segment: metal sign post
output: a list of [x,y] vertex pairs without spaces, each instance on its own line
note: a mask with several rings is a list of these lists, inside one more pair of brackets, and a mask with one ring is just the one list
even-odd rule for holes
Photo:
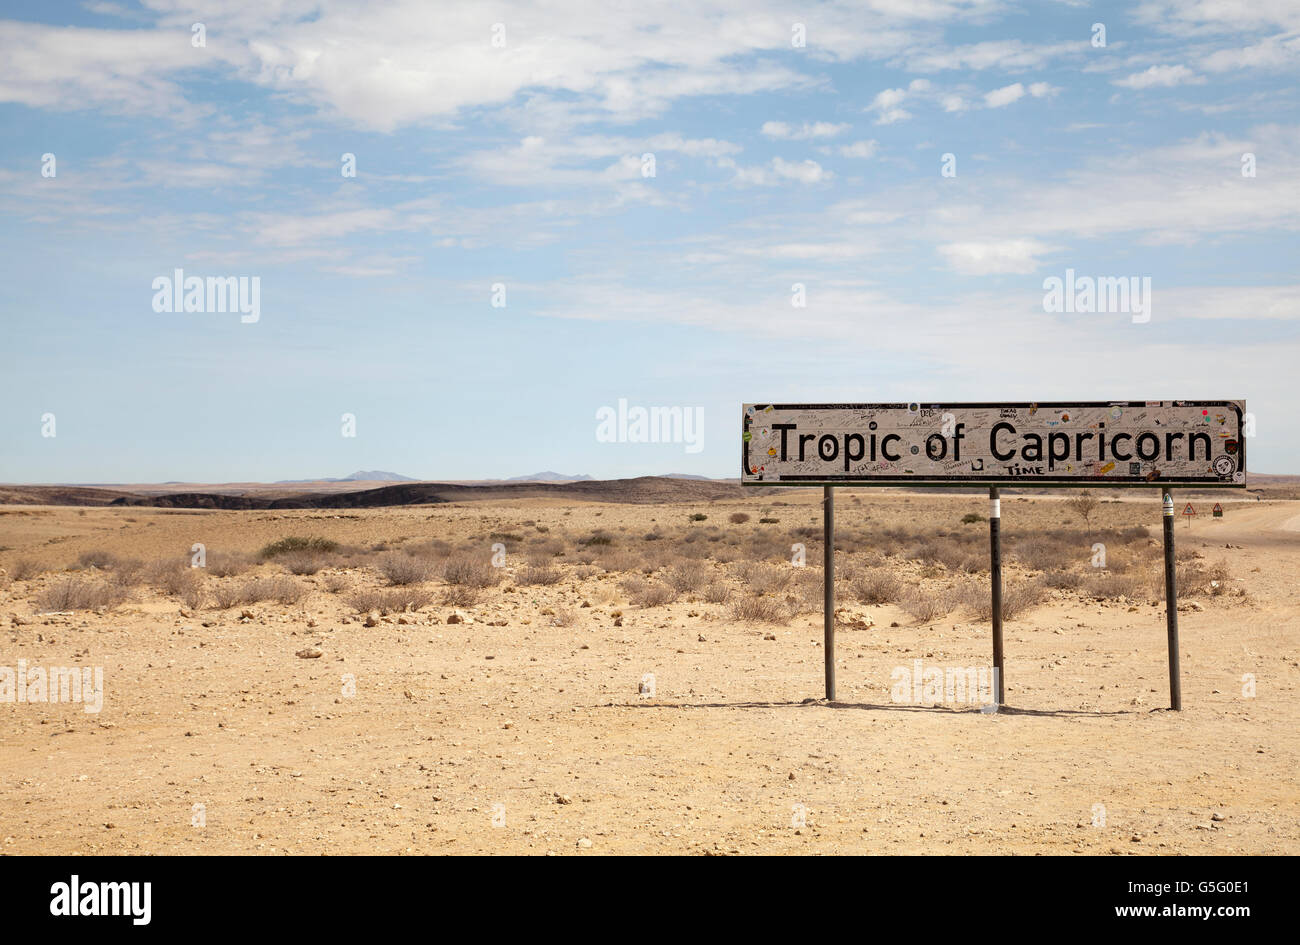
[[991,591],[993,660],[996,685],[996,704],[1000,707],[1005,703],[1004,680],[1003,614],[1002,595],[1002,563],[1000,533],[1000,495],[998,487],[989,487],[990,505],[989,519],[990,529]]
[[1171,492],[1164,488],[1162,502],[1163,518],[1165,590],[1171,710],[1181,710],[1181,684],[1180,677],[1176,582],[1174,524],[1174,506]]
[[833,702],[836,698],[835,683],[834,627],[835,621],[834,604],[835,600],[834,589],[834,486],[824,486],[824,556],[823,569],[824,591],[824,646],[826,699]]

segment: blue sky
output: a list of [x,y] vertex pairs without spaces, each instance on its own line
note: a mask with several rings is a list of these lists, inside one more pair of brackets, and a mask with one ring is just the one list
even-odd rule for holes
[[[151,0],[145,3],[6,3],[0,28],[0,482],[236,481],[338,476],[364,467],[435,479],[506,477],[546,469],[613,477],[669,472],[736,476],[741,402],[1245,398],[1257,424],[1249,461],[1256,472],[1300,472],[1300,421],[1294,408],[1300,312],[1300,5],[1288,0],[1148,0],[1125,4],[937,0],[788,4],[734,0],[682,4],[333,2],[329,0]],[[228,312],[155,312],[153,281],[178,269],[199,277],[257,276],[262,298],[257,323]],[[619,403],[702,410],[702,446],[598,442],[596,412]],[[1043,311],[1045,278],[1081,275],[1151,279],[1151,315]],[[341,174],[343,154],[356,155],[356,177]],[[356,436],[342,436],[342,414],[356,416]],[[491,305],[495,283],[505,285],[505,307]]]

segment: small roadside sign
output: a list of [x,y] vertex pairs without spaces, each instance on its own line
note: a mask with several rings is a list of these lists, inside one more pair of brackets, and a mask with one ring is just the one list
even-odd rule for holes
[[1182,514],[1185,516],[1195,516],[1196,513],[1192,505],[1189,502],[1185,507]]
[[1212,513],[1213,517],[1223,517],[1223,509],[1221,504],[1217,503],[1213,506]]

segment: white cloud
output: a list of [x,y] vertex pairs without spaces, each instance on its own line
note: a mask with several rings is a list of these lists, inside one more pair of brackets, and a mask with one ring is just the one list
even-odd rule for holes
[[760,132],[770,138],[786,140],[803,140],[834,137],[849,129],[850,125],[825,122],[804,123],[798,127],[793,127],[785,122],[773,121],[764,122]]
[[1020,99],[1025,93],[1025,87],[1019,82],[986,93],[984,99],[986,106],[990,108],[996,108],[1003,107]]
[[1031,95],[1036,98],[1050,97],[1059,92],[1060,88],[1052,85],[1046,82],[1037,82],[1029,85],[1028,90]]
[[1205,78],[1197,76],[1187,65],[1155,65],[1142,72],[1132,74],[1124,78],[1112,81],[1115,85],[1133,89],[1142,89],[1154,87],[1172,87],[1185,84],[1201,84],[1205,82]]
[[839,147],[839,154],[844,157],[866,159],[873,157],[878,151],[878,141],[872,140],[863,140]]
[[1040,267],[1038,257],[1050,251],[1051,247],[1034,239],[1017,239],[952,243],[939,245],[937,249],[953,269],[966,274],[979,275],[1007,273],[1022,274],[1032,273]]

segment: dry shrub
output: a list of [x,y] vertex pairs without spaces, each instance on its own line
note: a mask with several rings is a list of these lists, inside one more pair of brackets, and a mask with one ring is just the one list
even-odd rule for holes
[[209,574],[219,578],[236,577],[245,573],[251,565],[250,559],[246,554],[230,552],[213,552],[206,555],[206,569]]
[[730,587],[726,584],[722,582],[714,582],[705,587],[703,591],[703,596],[706,601],[710,603],[725,603],[730,599],[732,592]]
[[316,574],[325,564],[325,557],[317,552],[291,552],[277,556],[278,562],[291,574],[303,576]]
[[119,558],[114,564],[113,568],[109,574],[109,580],[115,585],[124,590],[129,590],[140,584],[144,576],[144,564],[139,559],[131,558]]
[[750,562],[742,562],[738,569],[741,579],[756,593],[774,593],[784,590],[793,579],[793,568]]
[[644,608],[648,608],[665,605],[671,603],[677,599],[678,593],[672,588],[659,582],[640,582],[641,586],[629,592],[629,599],[634,605]]
[[729,615],[733,620],[769,623],[785,623],[789,618],[788,609],[783,602],[774,597],[758,594],[749,594],[734,599],[729,609]]
[[351,586],[351,579],[346,573],[335,572],[325,575],[323,580],[325,588],[330,594],[337,594]]
[[259,578],[246,582],[241,589],[239,602],[245,604],[257,603],[266,600],[274,600],[283,605],[293,605],[303,598],[306,590],[303,586],[289,577],[281,575],[272,577]]
[[331,553],[337,551],[339,547],[338,543],[332,540],[320,537],[289,536],[268,544],[261,549],[259,555],[262,559],[267,559],[281,555],[298,552],[323,553]]
[[405,586],[420,583],[429,579],[433,573],[433,567],[427,559],[398,552],[384,554],[378,562],[379,570],[392,586]]
[[640,569],[643,565],[642,559],[634,553],[627,551],[613,551],[600,556],[599,563],[605,570],[611,572],[632,571]]
[[1014,557],[1028,568],[1040,571],[1057,571],[1066,569],[1083,556],[1091,554],[1091,545],[1081,542],[1077,545],[1055,541],[1048,538],[1032,538],[1017,542],[1013,552]]
[[358,613],[378,612],[382,615],[418,610],[430,603],[432,596],[428,590],[410,587],[398,587],[383,589],[362,589],[354,592],[346,598],[346,604]]
[[556,609],[550,619],[550,623],[555,626],[562,627],[571,627],[576,621],[576,613],[570,608],[561,607]]
[[597,568],[585,565],[574,568],[572,573],[575,579],[580,581],[590,578],[600,571]]
[[34,561],[30,559],[20,559],[15,561],[10,570],[11,575],[14,580],[21,581],[29,580],[42,572],[42,568]]
[[541,585],[553,585],[559,582],[563,576],[563,572],[558,568],[547,566],[529,567],[517,573],[515,580],[517,584],[522,586]]
[[[1041,578],[1008,583],[1003,587],[1002,598],[1002,615],[1004,620],[1013,618],[1041,603],[1047,596],[1047,586]],[[970,610],[977,620],[985,621],[991,620],[993,613],[991,587],[981,581],[967,586],[960,595],[961,602]]]
[[102,607],[114,607],[123,602],[125,595],[121,589],[105,581],[82,577],[65,577],[47,588],[35,599],[39,612],[60,611],[93,610]]
[[705,565],[697,559],[679,564],[672,568],[667,575],[667,581],[675,590],[682,593],[691,592],[696,592],[703,587],[707,579],[707,571]]
[[448,559],[443,566],[442,575],[448,584],[484,588],[494,586],[499,583],[502,577],[501,570],[492,566],[489,560],[483,560],[482,556],[461,554]]
[[476,605],[480,601],[481,593],[478,588],[467,585],[452,585],[445,590],[442,596],[442,603],[447,606],[466,608]]
[[243,587],[234,583],[222,582],[215,585],[212,590],[212,597],[216,608],[224,610],[229,609],[243,602]]
[[[1132,575],[1099,572],[1088,575],[1083,584],[1083,592],[1091,598],[1101,600],[1127,598],[1142,596],[1145,592],[1145,584]],[[1163,590],[1163,581],[1160,588]]]
[[871,604],[882,604],[891,603],[898,600],[903,590],[902,582],[891,571],[881,568],[873,568],[863,572],[854,579],[850,585],[852,592],[860,602]]
[[112,569],[117,561],[117,556],[110,552],[100,550],[83,552],[79,557],[78,562],[81,567],[86,568],[92,567],[102,570]]
[[1083,575],[1076,572],[1066,571],[1048,571],[1043,576],[1045,587],[1057,589],[1076,589],[1082,586],[1084,579]]
[[931,623],[948,614],[953,608],[953,601],[948,594],[926,591],[919,588],[913,588],[902,594],[898,602],[899,606],[920,623],[925,624]]
[[740,512],[734,512],[729,517],[729,521],[735,524],[743,524],[750,521],[750,516],[748,513]]

